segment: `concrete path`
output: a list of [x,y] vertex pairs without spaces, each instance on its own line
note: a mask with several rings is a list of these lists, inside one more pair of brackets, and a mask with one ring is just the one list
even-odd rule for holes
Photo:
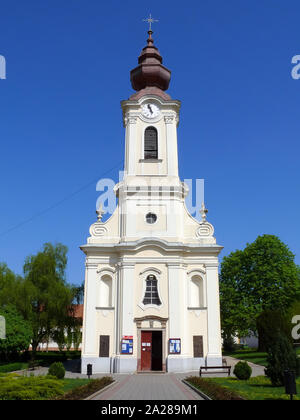
[[[265,376],[265,367],[264,367],[260,365],[254,364],[250,362],[247,362],[252,369],[252,377],[263,376]],[[226,357],[227,362],[228,366],[232,366],[232,376],[234,376],[233,373],[234,367],[237,363],[241,361],[235,358],[230,357]]]
[[173,374],[134,374],[132,375],[122,375],[117,378],[118,382],[106,391],[95,397],[94,400],[170,400],[174,401],[181,400],[203,400],[200,396],[181,382],[180,378]]

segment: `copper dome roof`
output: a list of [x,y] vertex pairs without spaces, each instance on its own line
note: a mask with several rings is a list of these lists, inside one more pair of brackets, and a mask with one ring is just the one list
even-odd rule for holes
[[134,90],[139,91],[131,97],[135,99],[141,96],[140,93],[146,94],[151,93],[161,96],[165,99],[170,99],[169,95],[165,94],[164,91],[168,89],[171,77],[171,71],[162,65],[163,60],[158,50],[154,45],[152,37],[153,32],[148,30],[149,37],[147,41],[147,46],[143,48],[138,60],[139,65],[131,71],[130,75],[131,77],[131,83]]

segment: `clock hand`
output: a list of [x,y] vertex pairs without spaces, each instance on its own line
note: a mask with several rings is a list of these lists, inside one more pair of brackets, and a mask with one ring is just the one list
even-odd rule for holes
[[148,104],[148,108],[150,111],[152,115],[153,113],[153,112],[151,108],[151,106],[152,105]]

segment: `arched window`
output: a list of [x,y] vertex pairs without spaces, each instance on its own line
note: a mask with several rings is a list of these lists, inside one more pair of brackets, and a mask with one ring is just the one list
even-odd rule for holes
[[200,308],[204,306],[203,289],[203,281],[201,277],[199,276],[193,276],[190,281],[190,306],[194,308]]
[[144,158],[147,159],[158,159],[158,134],[156,128],[152,127],[148,127],[145,131],[144,148]]
[[108,275],[103,275],[105,276],[101,277],[100,284],[100,307],[107,308],[105,307],[112,307],[112,278]]
[[157,305],[161,305],[161,303],[158,292],[157,284],[157,280],[155,276],[153,275],[149,275],[146,280],[146,289],[145,296],[143,302],[144,305],[150,305],[148,304]]

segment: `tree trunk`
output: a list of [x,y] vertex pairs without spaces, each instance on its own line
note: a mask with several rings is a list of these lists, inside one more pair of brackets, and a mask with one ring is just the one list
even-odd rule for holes
[[37,348],[39,344],[38,342],[32,342],[31,360],[31,361],[35,361],[36,357]]

